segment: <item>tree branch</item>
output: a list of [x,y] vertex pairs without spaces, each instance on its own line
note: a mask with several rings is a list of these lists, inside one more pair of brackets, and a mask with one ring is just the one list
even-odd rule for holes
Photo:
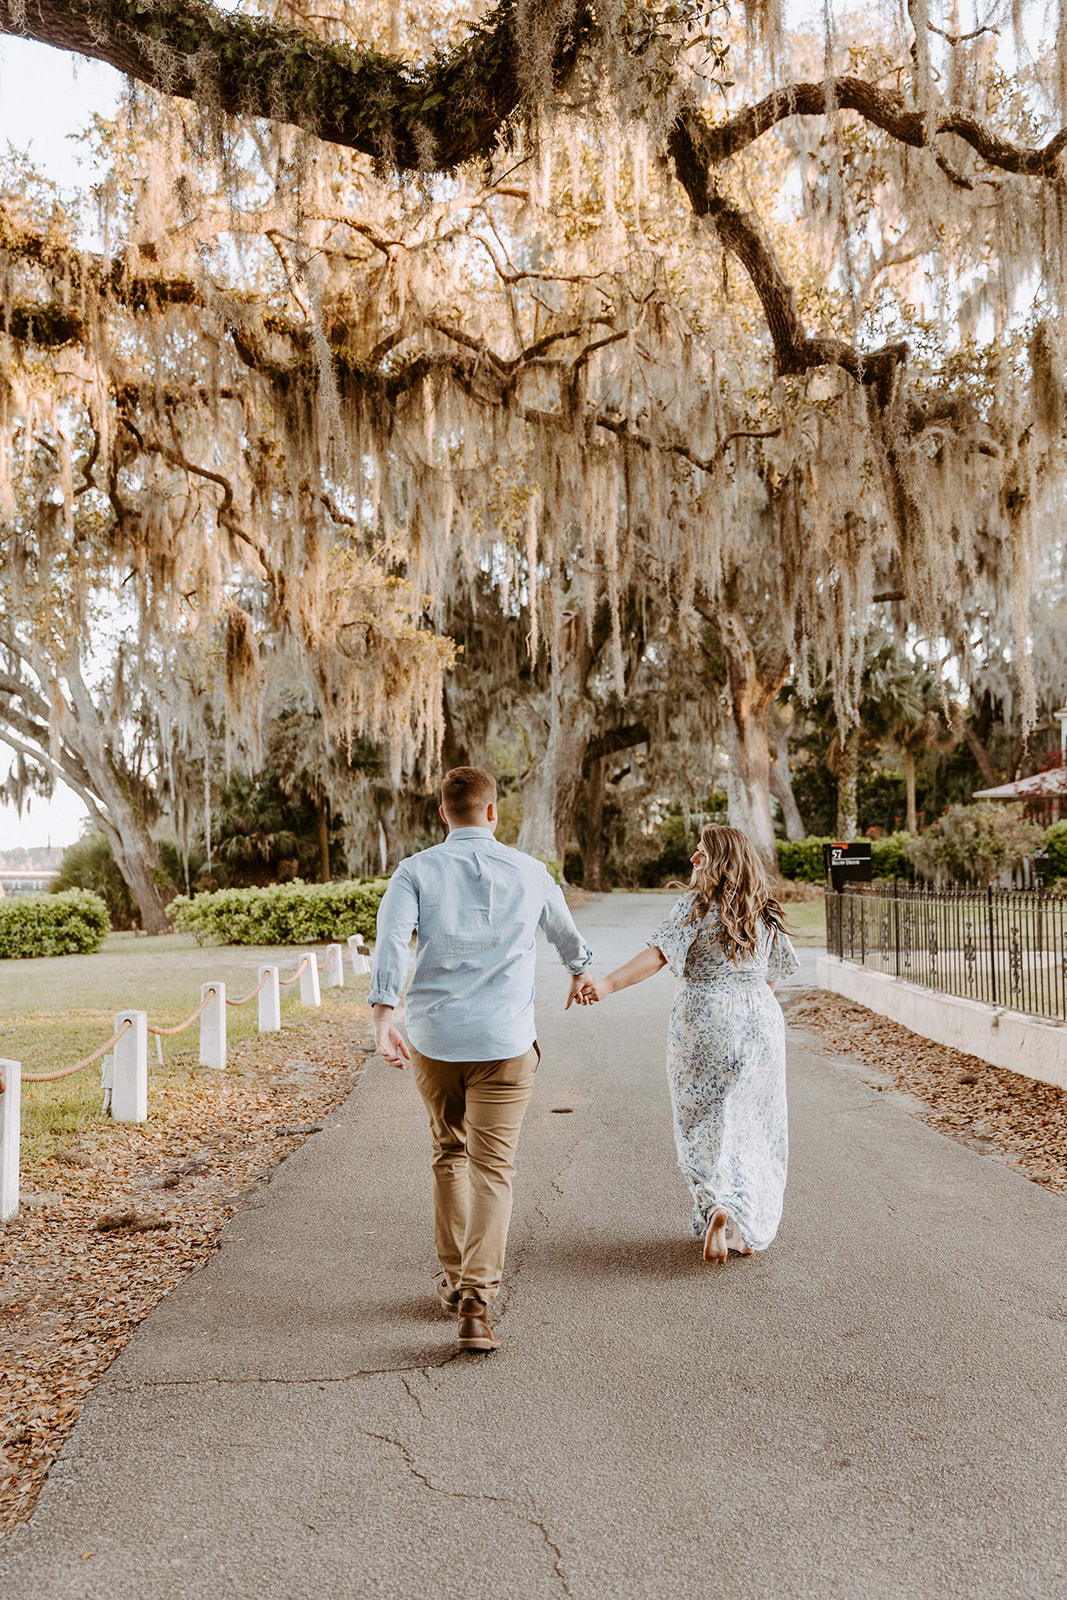
[[[307,28],[221,9],[198,0],[52,0],[0,0],[0,30],[98,59],[164,93],[192,101],[211,111],[281,121],[403,169],[450,170],[462,162],[492,156],[502,129],[521,107],[515,0],[502,0],[457,48],[416,68],[397,58],[326,40]],[[553,66],[561,79],[567,75],[590,21],[583,4],[557,37]]]
[[609,731],[591,742],[587,747],[583,762],[583,776],[587,776],[592,765],[602,757],[649,742],[651,736],[649,729],[645,723],[640,722]]
[[1011,173],[1051,179],[1059,173],[1059,160],[1067,146],[1067,129],[1062,130],[1041,147],[1020,146],[1001,138],[977,121],[954,109],[930,118],[920,109],[908,109],[902,95],[849,74],[826,81],[794,84],[778,88],[753,105],[748,106],[723,123],[707,129],[709,160],[718,165],[742,150],[780,122],[795,116],[823,116],[834,110],[852,110],[896,140],[917,149],[929,146],[938,135],[953,134],[967,142],[986,163]]
[[681,111],[668,136],[668,147],[680,182],[687,191],[694,214],[712,219],[724,246],[737,256],[760,298],[774,347],[778,374],[801,373],[819,365],[839,365],[858,381],[872,387],[882,408],[887,403],[896,369],[908,357],[907,343],[892,343],[868,354],[836,338],[809,336],[802,324],[794,290],[786,278],[777,257],[754,214],[744,210],[724,192],[714,170],[718,160],[716,133],[693,106]]

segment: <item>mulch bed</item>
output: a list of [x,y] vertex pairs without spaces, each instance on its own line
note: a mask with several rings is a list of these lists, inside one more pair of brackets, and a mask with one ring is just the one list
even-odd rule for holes
[[912,1107],[915,1115],[945,1134],[1009,1162],[1038,1185],[1067,1194],[1067,1091],[1030,1079],[922,1037],[856,1003],[825,992],[808,992],[783,1005],[790,1024],[810,1028],[832,1049],[877,1068],[921,1104]]
[[178,1096],[154,1119],[142,1125],[93,1124],[23,1178],[23,1209],[0,1233],[0,1538],[31,1515],[41,1486],[79,1412],[85,1396],[152,1308],[215,1249],[219,1233],[237,1209],[346,1097],[372,1047],[364,1017],[317,1019],[294,1034],[262,1037],[252,1060],[212,1079],[203,1072],[189,1074],[189,1093]]

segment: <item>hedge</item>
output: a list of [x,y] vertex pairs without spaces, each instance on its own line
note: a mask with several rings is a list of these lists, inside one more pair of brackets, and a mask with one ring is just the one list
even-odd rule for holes
[[340,941],[355,933],[373,937],[377,911],[389,880],[377,878],[308,885],[300,881],[258,888],[226,889],[190,897],[179,896],[168,905],[168,914],[176,927],[193,934],[199,943],[284,945]]
[[0,958],[30,958],[94,952],[99,949],[111,927],[106,906],[102,898],[93,892],[77,889],[53,894],[36,894],[0,899]]
[[[798,841],[777,840],[777,851],[779,871],[784,878],[814,883],[823,883],[826,877],[823,852],[824,845],[838,841],[832,838],[811,837]],[[905,853],[912,837],[904,832],[900,832],[871,840],[872,856],[872,876],[876,879],[898,877],[911,879],[914,873]]]
[[1067,820],[1053,824],[1047,829],[1044,842],[1044,848],[1048,855],[1050,864],[1049,880],[1067,879]]

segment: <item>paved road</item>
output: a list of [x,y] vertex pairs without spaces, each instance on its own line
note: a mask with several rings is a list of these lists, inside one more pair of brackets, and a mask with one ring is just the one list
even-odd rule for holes
[[[661,1055],[671,983],[664,975],[594,1011],[562,1017],[563,975],[545,959],[541,1027],[545,1057],[526,1127],[498,1356],[452,1358],[452,1325],[433,1309],[423,1114],[410,1081],[375,1061],[347,1104],[232,1224],[226,1246],[151,1316],[96,1390],[44,1492],[35,1519],[0,1555],[0,1591],[7,1600],[363,1600],[689,1600],[797,1600],[1067,1596],[1067,1255],[1064,1202],[910,1118],[899,1100],[794,1038],[791,1050],[792,1174],[782,1235],[767,1255],[710,1272],[687,1237],[687,1207],[672,1151]],[[662,899],[614,896],[578,914],[600,957],[614,965],[662,913]]]

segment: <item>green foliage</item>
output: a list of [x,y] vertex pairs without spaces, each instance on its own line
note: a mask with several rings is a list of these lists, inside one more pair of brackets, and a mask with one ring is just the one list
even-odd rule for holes
[[872,875],[873,879],[904,878],[910,879],[914,877],[914,870],[908,853],[914,837],[903,831],[899,831],[882,838],[872,840]]
[[907,854],[919,876],[934,882],[944,881],[985,886],[991,883],[1004,871],[1016,868],[1042,845],[1044,831],[1039,825],[1027,820],[1023,806],[990,803],[954,806],[922,835],[910,844]]
[[61,893],[11,897],[0,901],[0,958],[29,958],[94,952],[99,949],[110,929],[107,907],[100,895],[81,889],[73,889]]
[[112,930],[126,930],[139,926],[139,917],[136,905],[117,865],[109,838],[101,830],[92,830],[85,833],[64,851],[59,876],[55,881],[53,893],[77,888],[88,890],[99,896],[106,905]]
[[562,880],[562,874],[560,863],[553,858],[536,858],[541,860],[556,884],[560,884]]
[[1044,848],[1049,857],[1050,868],[1049,875],[1050,882],[1057,879],[1067,880],[1067,819],[1050,826],[1045,833]]
[[[832,837],[809,837],[800,841],[777,840],[778,870],[784,878],[811,883],[823,883],[825,879],[823,848],[827,843],[838,842]],[[871,841],[872,859],[872,878],[879,879],[898,877],[911,879],[914,875],[914,869],[908,855],[909,848],[914,842],[908,833],[899,832]]]
[[[263,886],[289,876],[317,875],[319,864],[318,822],[314,806],[308,799],[286,795],[276,772],[270,770],[255,777],[234,768],[220,794],[213,832],[214,852],[213,873],[225,887]],[[343,856],[335,835],[330,869],[343,870]]]
[[256,888],[226,889],[191,897],[178,896],[167,909],[177,928],[192,934],[201,943],[282,945],[340,941],[357,932],[371,938],[374,934],[376,914],[389,880],[377,878],[345,881],[321,885],[298,882]]
[[819,836],[812,836],[799,841],[778,840],[776,846],[779,873],[785,878],[800,882],[821,883],[825,880],[823,847],[829,840]]

